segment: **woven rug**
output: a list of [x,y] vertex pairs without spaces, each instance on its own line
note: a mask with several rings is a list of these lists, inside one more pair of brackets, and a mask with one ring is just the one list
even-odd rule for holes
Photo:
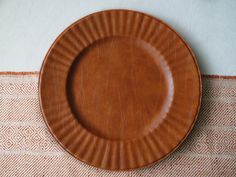
[[203,76],[203,94],[201,110],[197,121],[192,132],[180,147],[180,148],[160,163],[147,168],[129,171],[116,172],[98,169],[85,164],[77,160],[62,149],[48,131],[43,121],[42,115],[40,111],[38,96],[38,73],[2,73],[0,76],[0,176],[99,176],[176,176],[236,176],[236,78],[211,77],[207,76]]

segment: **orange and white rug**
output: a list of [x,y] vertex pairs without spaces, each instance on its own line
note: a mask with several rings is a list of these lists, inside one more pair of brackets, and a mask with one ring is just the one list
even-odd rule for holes
[[180,147],[180,148],[160,163],[146,168],[129,171],[116,172],[98,169],[85,164],[76,159],[63,150],[54,139],[49,132],[43,120],[40,110],[38,96],[38,72],[26,73],[0,73],[0,172],[1,176],[100,176],[190,176],[236,176],[236,77],[203,76],[203,91],[202,104],[197,122],[189,136]]

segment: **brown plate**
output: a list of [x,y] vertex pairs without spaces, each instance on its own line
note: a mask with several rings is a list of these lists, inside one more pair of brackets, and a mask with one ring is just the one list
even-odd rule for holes
[[78,159],[96,167],[114,170],[124,170],[142,167],[161,160],[176,149],[185,138],[193,127],[199,108],[201,96],[201,79],[196,61],[190,49],[180,36],[171,28],[163,22],[146,14],[127,10],[109,10],[92,14],[81,19],[69,26],[56,40],[46,55],[41,71],[39,87],[41,107],[45,121],[50,131],[64,149]]

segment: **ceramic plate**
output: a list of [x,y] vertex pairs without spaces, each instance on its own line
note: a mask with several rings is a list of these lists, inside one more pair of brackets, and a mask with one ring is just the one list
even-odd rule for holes
[[92,14],[81,19],[69,26],[56,40],[48,51],[41,69],[39,86],[41,107],[45,121],[50,131],[63,148],[76,158],[92,166],[113,170],[124,170],[142,167],[159,161],[175,150],[189,133],[193,126],[199,109],[201,94],[201,80],[198,67],[194,56],[190,49],[180,36],[171,28],[163,22],[151,16],[138,12],[127,10],[109,10]]

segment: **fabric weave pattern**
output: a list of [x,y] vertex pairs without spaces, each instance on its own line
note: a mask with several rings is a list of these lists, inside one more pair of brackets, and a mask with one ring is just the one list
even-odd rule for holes
[[175,152],[158,164],[137,170],[117,172],[99,169],[90,166],[81,162],[70,155],[61,148],[49,132],[44,122],[40,109],[38,97],[38,73],[32,73],[30,74],[1,74],[0,77],[0,170],[0,176],[162,176],[236,176],[236,78],[217,78],[203,77],[203,93],[202,104],[198,118],[193,130],[185,141]]

